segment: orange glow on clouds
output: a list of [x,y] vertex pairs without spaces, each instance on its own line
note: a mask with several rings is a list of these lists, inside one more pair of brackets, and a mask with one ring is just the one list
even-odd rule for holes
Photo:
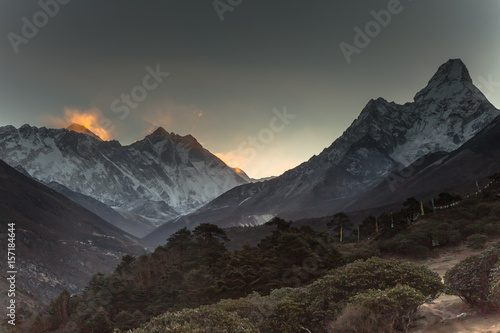
[[50,125],[59,127],[64,128],[68,127],[72,123],[78,124],[85,127],[98,136],[103,140],[107,141],[112,139],[111,133],[102,128],[99,123],[100,118],[102,118],[102,113],[99,109],[95,108],[83,111],[77,110],[79,109],[65,108],[65,112],[64,119],[58,118],[51,116],[46,117],[45,121],[49,123]]

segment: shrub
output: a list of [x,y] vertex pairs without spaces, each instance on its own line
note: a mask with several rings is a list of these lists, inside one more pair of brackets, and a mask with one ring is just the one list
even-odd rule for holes
[[203,306],[196,309],[185,309],[176,313],[169,312],[154,318],[140,328],[130,331],[134,333],[154,333],[158,332],[187,333],[202,333],[209,332],[232,333],[257,333],[260,331],[252,325],[247,319],[242,319],[234,312],[229,312],[223,311],[212,306]]
[[303,307],[298,303],[291,300],[287,300],[278,305],[274,314],[267,318],[264,323],[262,329],[265,332],[295,333],[302,331],[302,324],[305,320],[305,311]]
[[306,304],[309,321],[317,320],[324,325],[327,318],[335,318],[345,306],[350,298],[360,293],[373,289],[383,290],[393,288],[399,284],[408,286],[420,292],[428,299],[433,299],[442,291],[443,287],[440,276],[426,267],[394,260],[385,260],[378,258],[372,258],[365,261],[359,260],[331,272],[325,277],[298,291],[295,296],[296,301]]
[[500,211],[500,202],[498,203],[494,203],[496,204],[492,205],[492,209],[489,216],[496,217],[497,222],[499,221]]
[[232,299],[228,299],[222,300],[215,305],[218,309],[228,312],[236,312],[240,317],[248,319],[253,326],[258,327],[262,326],[267,319],[276,312],[279,305],[291,299],[291,296],[295,289],[290,288],[281,288],[279,289],[273,290],[269,296],[262,296],[255,292],[247,296],[247,297],[234,300]]
[[[498,264],[500,257],[500,246],[497,245],[484,251],[480,255],[471,256],[463,260],[446,272],[445,279],[446,293],[458,296],[465,302],[477,308],[482,311],[490,311],[495,309],[495,304],[490,301],[490,294],[492,287],[495,293],[497,286],[491,278],[496,276],[493,270]],[[492,298],[497,297],[493,294]],[[489,282],[493,282],[492,286]]]
[[487,241],[488,241],[488,237],[485,235],[476,234],[469,236],[467,239],[467,246],[473,249],[482,249],[484,248]]
[[371,290],[357,295],[352,298],[350,303],[332,326],[333,332],[392,332],[405,330],[413,320],[417,309],[425,300],[425,296],[419,291],[407,286],[397,285],[396,287],[384,290]]
[[385,241],[381,242],[380,247],[381,251],[397,254],[407,255],[418,258],[424,258],[428,256],[430,252],[429,248],[423,244],[430,244],[430,238],[428,235],[424,235],[424,232],[411,232],[413,233],[398,234],[394,237]]
[[137,309],[134,313],[130,313],[126,311],[121,311],[116,315],[114,319],[115,327],[116,327],[123,330],[133,329],[131,328],[139,327],[140,325],[144,320],[143,314],[138,310]]
[[477,205],[473,206],[470,208],[470,212],[475,215],[476,218],[481,218],[485,217],[489,215],[492,209],[492,207],[490,204],[484,203],[478,203]]
[[376,247],[367,245],[365,244],[356,244],[356,246],[352,248],[349,252],[342,254],[345,256],[345,260],[348,262],[352,262],[360,259],[364,260],[368,259],[372,257],[376,257],[380,256],[380,252]]
[[329,323],[327,332],[332,333],[371,333],[375,332],[386,333],[390,333],[394,332],[393,327],[393,323],[386,322],[382,322],[380,318],[375,314],[354,306],[347,306],[342,312],[335,322]]
[[427,298],[419,291],[411,287],[398,284],[396,287],[384,290],[370,290],[366,292],[355,295],[351,300],[350,304],[366,309],[374,313],[384,316],[394,315],[401,317],[409,313],[414,313],[417,309]]
[[[453,224],[446,222],[437,224],[434,228],[433,226],[432,234],[435,240],[438,242],[439,246],[454,245],[459,244],[463,238],[458,230],[456,230]],[[438,223],[438,221],[435,222]]]
[[497,309],[500,309],[500,260],[499,260],[496,265],[493,269],[490,274],[490,287],[488,299]]
[[500,222],[492,222],[484,225],[484,230],[485,234],[492,235],[496,236],[500,234]]
[[101,306],[97,311],[92,317],[91,319],[81,324],[81,331],[91,333],[109,333],[113,332],[113,325],[109,319],[107,314]]
[[484,226],[478,223],[469,223],[463,228],[462,233],[465,237],[467,237],[476,234],[482,233],[484,230]]

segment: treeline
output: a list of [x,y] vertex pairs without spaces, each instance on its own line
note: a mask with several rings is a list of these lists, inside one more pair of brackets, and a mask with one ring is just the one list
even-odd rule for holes
[[224,244],[228,241],[225,231],[212,224],[202,224],[192,231],[184,228],[172,235],[164,246],[158,247],[153,253],[136,258],[126,254],[111,275],[95,274],[81,294],[71,295],[66,291],[52,301],[45,311],[37,315],[31,328],[31,332],[112,332],[114,327],[124,330],[136,327],[153,317],[168,311],[173,311],[215,303],[222,299],[243,297],[255,291],[266,296],[273,289],[305,285],[315,280],[327,271],[345,264],[344,260],[336,249],[329,233],[315,231],[308,227],[294,228],[291,223],[276,217],[267,224],[275,229],[256,246],[245,245],[241,250],[229,252]]
[[[499,185],[500,174],[495,174],[489,178],[495,181],[490,186],[463,200],[460,196],[447,193],[442,193],[431,201],[424,202],[422,208],[421,203],[412,198],[406,200],[404,209],[392,215],[385,214],[377,220],[380,227],[377,245],[381,252],[407,255],[415,257],[427,257],[433,249],[465,243],[472,248],[482,248],[490,238],[500,236],[500,206]],[[438,210],[433,209],[433,202],[436,207],[456,203],[460,203],[448,209]],[[412,220],[411,216],[420,215],[423,208],[425,215]]]
[[[332,220],[328,225],[332,228],[332,232],[338,240],[342,239],[344,243],[350,243],[362,240],[360,248],[367,245],[373,250],[377,249],[381,253],[389,253],[421,258],[428,256],[433,249],[465,243],[474,248],[482,248],[490,238],[500,236],[500,181],[500,174],[496,174],[489,177],[492,181],[487,188],[481,190],[470,196],[463,198],[459,195],[442,192],[438,196],[426,201],[420,201],[415,198],[408,198],[402,204],[400,209],[390,213],[386,212],[376,216],[368,216],[355,228],[345,213],[341,212],[334,215]],[[450,207],[446,209],[436,209],[443,206]]]

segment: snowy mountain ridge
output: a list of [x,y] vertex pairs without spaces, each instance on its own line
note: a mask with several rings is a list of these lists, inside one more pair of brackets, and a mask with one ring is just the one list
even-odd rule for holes
[[191,135],[183,136],[168,132],[161,127],[143,139],[127,146],[122,146],[118,141],[103,141],[94,135],[78,133],[73,130],[40,128],[24,125],[18,129],[11,126],[0,127],[0,158],[12,166],[20,165],[33,177],[45,183],[57,182],[74,191],[87,195],[111,206],[115,206],[145,217],[159,225],[167,220],[192,211],[235,186],[245,184],[245,180],[218,158],[205,149]]
[[425,87],[415,95],[414,102],[401,105],[380,98],[369,101],[358,117],[339,139],[334,142],[327,150],[329,159],[333,164],[339,164],[352,143],[360,140],[363,136],[368,135],[381,145],[389,153],[391,158],[405,166],[409,165],[420,157],[432,152],[441,151],[449,152],[458,148],[494,119],[499,113],[472,82],[468,70],[460,59],[451,59],[440,67]]

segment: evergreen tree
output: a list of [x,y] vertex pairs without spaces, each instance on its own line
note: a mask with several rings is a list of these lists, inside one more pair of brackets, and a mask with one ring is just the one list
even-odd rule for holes
[[391,214],[387,213],[383,213],[377,218],[378,222],[379,230],[379,234],[384,238],[388,238],[392,237],[396,234],[393,227],[392,222]]
[[333,229],[339,236],[339,240],[340,238],[341,231],[345,238],[345,235],[350,233],[352,229],[353,225],[348,215],[343,212],[339,212],[339,213],[334,214],[332,220],[327,223],[328,228],[333,227]]
[[131,264],[135,261],[136,258],[133,256],[127,254],[127,255],[122,256],[122,259],[115,269],[115,273],[117,274],[128,273],[130,269]]
[[445,192],[443,192],[438,195],[438,198],[436,198],[435,197],[434,202],[436,206],[441,206],[448,205],[455,202],[463,200],[461,199],[463,198],[459,195],[455,195]]
[[193,233],[186,228],[182,228],[168,238],[167,241],[166,249],[170,250],[169,254],[175,254],[178,259],[177,263],[180,265],[180,269],[184,272],[184,268],[188,259],[189,250],[193,245]]
[[369,215],[371,216],[366,217],[359,226],[360,230],[361,237],[364,238],[368,237],[372,235],[376,234],[376,223],[377,223],[376,219],[373,215]]
[[89,321],[85,322],[83,328],[83,332],[96,333],[113,333],[113,325],[108,316],[107,312],[101,306],[96,312],[93,317]]
[[263,260],[260,253],[257,248],[244,244],[243,249],[236,251],[232,254],[231,259],[225,269],[221,279],[221,293],[231,298],[236,298],[245,296],[253,291],[266,292],[266,288],[260,287],[265,284],[267,278],[263,271]]
[[64,289],[58,297],[50,302],[48,309],[48,326],[50,330],[54,330],[62,326],[67,322],[70,316],[76,309],[77,301],[76,297],[72,298],[68,290]]
[[291,228],[292,223],[283,219],[278,217],[274,217],[273,219],[266,223],[265,224],[265,225],[270,226],[275,226],[276,228],[273,232],[273,234],[281,234],[285,232],[289,232]]
[[223,261],[226,257],[228,253],[225,243],[229,241],[225,231],[216,225],[210,224],[202,224],[193,230],[193,234],[195,238],[201,264],[208,266],[213,278],[217,277],[217,273],[223,266]]
[[419,201],[413,197],[406,199],[403,204],[405,211],[407,214],[408,219],[412,222],[420,211],[420,209],[421,205]]

